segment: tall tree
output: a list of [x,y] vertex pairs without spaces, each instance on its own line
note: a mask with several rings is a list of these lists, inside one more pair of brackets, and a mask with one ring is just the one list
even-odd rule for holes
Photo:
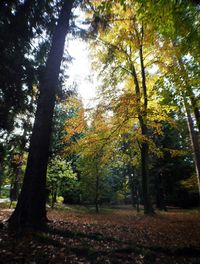
[[32,23],[29,25],[32,6],[35,1],[31,0],[24,1],[24,3],[16,0],[14,1],[1,1],[0,6],[0,59],[1,63],[0,70],[0,129],[11,131],[13,128],[14,118],[19,112],[23,112],[25,108],[28,108],[27,95],[30,94],[34,80],[34,72],[33,65],[31,65],[30,60],[25,56],[30,48],[30,40],[33,36],[32,27]]
[[[199,22],[198,18],[199,14],[197,6],[192,4],[191,1],[169,1],[163,0],[153,3],[150,1],[132,0],[126,1],[115,0],[111,1],[94,1],[93,9],[96,10],[94,17],[93,27],[95,32],[98,30],[98,40],[100,39],[107,48],[102,49],[98,48],[99,57],[100,61],[105,65],[101,73],[104,73],[104,81],[108,78],[107,84],[104,83],[104,95],[108,90],[109,85],[112,90],[116,86],[116,82],[121,82],[122,78],[127,75],[131,75],[134,81],[136,100],[138,112],[138,118],[143,138],[143,142],[141,142],[141,160],[143,180],[143,192],[148,194],[148,184],[146,180],[148,174],[149,138],[151,131],[149,124],[150,111],[150,105],[157,95],[151,96],[152,92],[149,88],[149,77],[153,75],[151,70],[160,69],[159,76],[166,65],[171,62],[171,68],[177,68],[177,63],[179,68],[176,72],[176,78],[179,79],[179,87],[176,94],[181,93],[187,101],[187,109],[193,111],[196,119],[197,126],[199,126],[199,110],[198,99],[195,98],[198,93],[196,89],[197,85],[190,81],[193,79],[198,80],[199,78],[195,72],[198,68],[198,57],[197,48],[199,44]],[[184,65],[184,58],[190,61],[190,67],[191,69],[193,59],[196,70],[191,73],[186,71],[186,65]],[[148,71],[149,66],[154,64],[157,67]],[[120,4],[123,8],[123,16],[120,10]],[[166,47],[168,50],[168,56],[165,51]],[[112,68],[112,72],[107,69]],[[121,68],[126,74],[122,73]],[[162,11],[163,15],[159,16]],[[138,58],[135,54],[139,54]],[[184,87],[180,88],[181,84]],[[149,200],[144,197],[144,200]],[[107,77],[105,72],[108,73]]]
[[51,48],[49,53],[43,78],[40,84],[40,94],[38,99],[37,108],[33,130],[31,138],[28,160],[21,193],[15,210],[9,220],[9,226],[16,228],[27,227],[40,228],[44,226],[47,220],[46,213],[46,175],[50,141],[53,113],[56,95],[56,88],[64,49],[65,39],[69,26],[70,16],[74,1],[72,0],[65,0],[62,7],[56,28],[52,40]]
[[[113,111],[116,112],[116,109],[121,109],[121,118],[125,118],[123,124],[127,123],[131,119],[135,121],[132,124],[132,128],[137,127],[140,134],[140,155],[143,195],[144,209],[145,213],[150,213],[153,211],[151,201],[149,186],[149,159],[151,135],[150,128],[156,119],[155,114],[159,108],[158,105],[153,107],[153,100],[156,101],[156,96],[154,88],[155,78],[154,74],[150,79],[150,72],[156,59],[154,53],[156,38],[156,33],[153,27],[149,26],[137,13],[137,5],[132,3],[132,1],[127,1],[126,8],[123,8],[119,3],[112,6],[108,5],[106,10],[103,14],[99,13],[99,18],[97,26],[100,25],[96,43],[98,47],[95,51],[98,57],[98,64],[101,68],[102,81],[103,85],[102,94],[110,96],[111,93],[114,94],[114,99],[111,104],[113,107],[113,103],[121,94],[121,101],[129,104],[129,112],[126,112],[128,105],[119,106],[115,106]],[[104,9],[105,3],[99,6],[99,10]],[[99,61],[103,62],[100,66]],[[131,108],[135,110],[130,111]]]
[[[170,89],[175,98],[177,105],[181,105],[180,110],[183,106],[187,120],[189,133],[194,156],[198,186],[200,191],[200,148],[199,144],[200,128],[200,116],[199,93],[199,72],[200,67],[199,60],[199,43],[200,39],[199,20],[199,8],[197,4],[192,3],[192,1],[170,1],[162,0],[153,4],[147,1],[140,6],[140,13],[144,14],[144,19],[148,21],[155,27],[158,33],[157,37],[160,39],[155,52],[159,52],[160,59],[162,56],[162,62],[159,66],[161,73],[164,69],[165,83],[167,88],[167,81],[172,85]],[[164,10],[164,15],[160,16],[161,9]],[[154,19],[150,19],[153,15]]]
[[[12,1],[6,1],[2,0],[0,4],[0,59],[1,63],[0,68],[0,132],[4,131],[9,132],[13,130],[14,126],[14,121],[17,115],[23,113],[28,110],[33,113],[33,102],[29,100],[32,95],[33,89],[38,84],[38,77],[41,67],[38,67],[39,60],[37,54],[40,53],[40,57],[45,58],[46,54],[42,50],[41,42],[38,36],[45,32],[46,40],[51,36],[55,23],[57,2],[53,4],[54,14],[52,10],[52,0],[46,1],[25,0],[25,1],[16,0]],[[37,37],[37,42],[33,41]],[[51,16],[51,24],[49,21]]]

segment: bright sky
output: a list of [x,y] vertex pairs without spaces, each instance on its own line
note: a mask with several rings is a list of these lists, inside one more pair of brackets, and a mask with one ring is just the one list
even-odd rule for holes
[[69,83],[77,82],[78,91],[80,94],[83,100],[85,107],[89,106],[92,102],[92,100],[95,96],[95,84],[91,83],[93,82],[95,78],[89,78],[91,74],[90,66],[86,44],[82,41],[75,39],[76,40],[71,40],[70,39],[69,44],[67,49],[70,55],[74,58],[72,63],[69,67],[68,73],[70,77],[67,81]]
[[[85,108],[94,105],[93,100],[95,96],[95,89],[97,81],[97,79],[91,71],[90,67],[88,50],[87,49],[87,44],[79,39],[73,39],[73,37],[70,37],[66,42],[67,51],[68,51],[70,55],[74,58],[73,62],[70,66],[69,64],[69,69],[67,72],[70,77],[67,81],[67,83],[73,83],[73,82],[77,83],[77,85],[78,91],[82,98]],[[88,28],[88,25],[83,24],[82,22],[85,21],[85,14],[78,8],[74,9],[74,13],[77,17],[75,21],[75,23],[79,28],[86,29]]]

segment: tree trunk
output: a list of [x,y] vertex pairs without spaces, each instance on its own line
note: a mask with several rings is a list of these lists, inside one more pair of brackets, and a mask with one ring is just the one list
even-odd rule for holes
[[157,176],[156,179],[156,207],[157,209],[167,211],[165,198],[165,194],[163,180],[163,175],[164,175],[162,171],[160,171]]
[[185,68],[185,66],[181,57],[178,58],[178,62],[182,75],[182,76],[184,80],[187,93],[188,97],[189,96],[192,108],[196,122],[198,129],[200,135],[200,112],[198,104],[198,100],[195,95],[190,84],[188,74]]
[[52,185],[52,194],[51,192],[52,197],[51,204],[51,208],[53,209],[55,204],[57,201],[57,185],[55,184],[56,185]]
[[137,188],[135,179],[134,175],[134,171],[133,166],[129,163],[127,167],[128,177],[129,182],[129,186],[131,193],[131,200],[132,206],[133,208],[137,208]]
[[1,193],[3,181],[3,166],[4,154],[4,150],[3,145],[2,147],[0,143],[0,199],[1,197]]
[[1,174],[0,179],[0,197],[1,199],[2,186],[3,182],[2,175],[2,166],[0,162],[0,176]]
[[137,184],[136,189],[136,208],[137,212],[140,212],[140,197],[139,188],[139,184]]
[[145,139],[148,135],[147,119],[148,103],[148,99],[146,81],[146,76],[144,63],[143,52],[143,46],[144,32],[143,27],[142,25],[141,32],[141,37],[135,27],[135,31],[137,32],[138,38],[139,51],[140,65],[141,80],[142,78],[141,87],[140,86],[136,70],[133,64],[131,66],[131,70],[134,81],[135,87],[136,98],[137,102],[136,102],[138,110],[138,118],[141,130],[141,133],[144,137],[143,143],[142,141],[140,149],[141,158],[141,162],[142,184],[142,189],[144,205],[144,213],[147,214],[151,214],[153,213],[153,209],[149,190],[149,169],[148,164],[149,152],[149,148],[147,140]]
[[153,209],[152,207],[150,195],[149,188],[149,171],[148,160],[148,156],[149,148],[147,143],[142,143],[141,146],[141,163],[142,181],[142,191],[143,195],[144,211],[145,214],[151,214],[153,213]]
[[130,174],[128,174],[129,183],[129,187],[131,192],[131,203],[133,208],[136,208],[135,193],[135,188],[132,175]]
[[[148,100],[147,102],[146,84],[144,67],[143,63],[143,59],[142,50],[140,50],[141,70],[143,79],[142,84],[144,99],[143,105],[145,110],[144,109],[144,113],[141,112],[141,96],[139,83],[134,65],[132,65],[132,75],[134,79],[135,88],[136,96],[137,94],[137,99],[138,117],[142,135],[147,136],[147,131],[148,133],[147,127],[145,123],[147,115],[147,106]],[[153,210],[150,199],[149,190],[149,175],[148,160],[149,152],[148,143],[144,142],[141,145],[140,149],[141,159],[141,164],[142,184],[142,189],[144,204],[144,213],[146,214],[150,214],[154,211]]]
[[[149,159],[149,146],[147,141],[141,143],[141,161],[142,181],[143,200],[144,202],[144,213],[147,214],[152,214],[153,210],[151,198],[149,188],[149,165],[148,167]],[[147,118],[148,104],[148,99],[146,81],[146,76],[144,64],[143,51],[143,46],[142,44],[144,35],[143,28],[142,26],[142,32],[140,49],[139,51],[140,57],[140,61],[142,80],[143,101],[143,104],[144,112],[140,114],[139,118],[142,135],[146,137],[148,136]]]
[[31,138],[28,160],[21,193],[15,210],[9,220],[9,226],[13,228],[18,228],[29,227],[39,229],[46,225],[47,220],[46,215],[46,176],[48,157],[52,123],[56,92],[56,88],[63,54],[66,34],[69,27],[69,20],[72,7],[74,0],[65,0],[62,8],[60,16],[52,41],[52,46],[47,61],[43,80],[40,85],[40,94],[38,100],[34,126]]
[[13,184],[11,185],[10,194],[10,200],[13,201],[17,201],[19,195],[20,185],[19,180],[20,182],[20,168],[16,168],[14,171],[14,175]]
[[187,117],[187,121],[189,134],[192,146],[194,157],[195,166],[197,178],[197,182],[199,193],[199,200],[200,198],[200,149],[198,139],[195,133],[194,128],[193,121],[189,110],[187,106],[186,100],[184,97],[184,101]]
[[97,169],[96,179],[95,194],[95,207],[96,213],[99,213],[99,178],[98,171]]
[[129,179],[129,183],[131,194],[131,200],[133,208],[136,208],[137,212],[141,211],[140,210],[139,205],[140,205],[139,188],[139,184],[137,178],[132,178],[135,176],[133,176],[129,173],[128,175]]

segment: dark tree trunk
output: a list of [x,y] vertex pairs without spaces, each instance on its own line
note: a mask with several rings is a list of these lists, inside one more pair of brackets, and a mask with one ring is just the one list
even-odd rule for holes
[[97,169],[96,179],[95,194],[95,207],[96,213],[99,213],[99,178],[98,171]]
[[151,214],[153,213],[153,209],[152,207],[150,194],[149,189],[149,172],[148,159],[149,153],[148,155],[149,150],[148,150],[149,148],[147,143],[142,143],[141,146],[141,163],[142,181],[142,191],[143,195],[144,211],[145,214]]
[[3,181],[2,177],[3,175],[3,165],[4,155],[4,151],[3,146],[0,145],[0,198],[1,196],[1,192]]
[[14,171],[14,178],[12,186],[11,184],[10,195],[10,200],[13,201],[17,201],[19,195],[20,185],[20,172],[21,172],[20,168],[16,168]]
[[[144,202],[144,213],[147,214],[152,214],[153,210],[151,198],[149,188],[149,146],[147,141],[141,143],[141,161],[142,181],[143,200]],[[147,119],[148,103],[148,99],[146,81],[146,76],[144,64],[143,51],[143,44],[142,46],[144,32],[143,31],[143,26],[142,28],[142,32],[140,49],[139,54],[140,52],[140,63],[141,67],[142,83],[143,98],[144,102],[143,103],[144,111],[139,117],[140,125],[142,133],[143,136],[147,137],[148,135]]]
[[[135,28],[138,38],[138,44],[140,45],[139,50],[140,64],[141,78],[142,76],[141,88],[140,86],[136,70],[133,63],[131,66],[131,71],[134,81],[135,86],[136,100],[138,115],[139,122],[141,130],[141,134],[145,137],[144,138],[148,136],[147,117],[148,113],[148,99],[146,81],[146,76],[144,63],[143,52],[143,43],[144,33],[143,28],[142,26],[141,32],[141,36],[139,36],[139,31]],[[140,151],[141,157],[141,162],[142,184],[142,189],[144,205],[144,213],[147,214],[151,214],[153,213],[153,209],[149,189],[149,169],[148,164],[149,152],[149,148],[147,140],[143,139],[145,140],[141,143]]]
[[30,143],[29,155],[21,193],[15,210],[9,220],[9,226],[15,228],[31,227],[39,229],[46,225],[47,218],[46,215],[46,175],[48,159],[53,113],[55,101],[56,91],[61,62],[63,54],[66,34],[69,27],[69,20],[72,7],[74,0],[65,0],[62,8],[60,16],[52,41],[52,46],[47,61],[43,80],[40,85],[40,94],[38,100],[37,108],[33,130]]
[[56,184],[54,185],[52,185],[52,194],[51,192],[52,197],[51,204],[51,208],[53,209],[55,204],[57,201],[57,188]]
[[99,200],[95,199],[95,210],[98,215],[99,212],[99,206],[98,201]]
[[[12,201],[17,201],[19,196],[20,188],[20,178],[22,171],[23,158],[23,154],[21,154],[17,153],[19,154],[14,154],[12,162],[11,161],[12,173],[13,177],[10,192],[10,198],[12,204]],[[24,145],[23,144],[22,149],[24,149]]]
[[134,173],[134,170],[132,165],[130,163],[128,166],[128,173],[129,183],[131,194],[131,199],[133,208],[137,208],[136,209],[138,213],[140,209],[139,208],[140,203],[139,190],[139,184],[136,173]]
[[165,194],[163,180],[163,173],[164,172],[160,171],[157,176],[156,179],[156,207],[157,209],[167,211],[165,198]]
[[[149,150],[148,143],[144,142],[141,145],[140,149],[141,159],[141,164],[142,184],[142,189],[144,205],[144,213],[146,214],[150,214],[154,211],[153,210],[151,203],[149,192],[149,173],[148,162]],[[141,104],[140,99],[140,89],[138,80],[136,72],[134,65],[132,65],[132,73],[134,80],[135,86],[135,90],[137,97],[138,117],[141,129],[141,131],[142,135],[147,136],[148,132],[145,122],[147,115],[147,103],[148,103],[147,99],[146,88],[145,73],[144,69],[142,51],[140,51],[141,68],[142,72],[143,80],[143,85],[144,103],[143,103],[145,111],[142,116],[140,105]]]
[[136,208],[137,212],[140,212],[140,197],[139,188],[139,184],[137,184],[136,189]]
[[3,172],[2,165],[0,162],[0,197],[1,199],[1,194],[3,181],[2,177],[3,173],[1,172]]
[[135,194],[135,188],[133,178],[133,176],[130,170],[131,169],[129,165],[128,172],[129,186],[130,187],[131,195],[131,199],[132,207],[134,208],[136,207]]

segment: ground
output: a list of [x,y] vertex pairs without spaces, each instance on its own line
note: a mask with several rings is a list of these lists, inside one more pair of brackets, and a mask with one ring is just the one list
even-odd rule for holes
[[[89,263],[109,264],[148,263],[200,263],[200,213],[196,210],[187,211],[175,209],[171,209],[167,212],[158,213],[154,216],[145,216],[141,213],[137,213],[129,207],[113,209],[103,209],[101,213],[97,215],[92,211],[88,210],[83,207],[76,207],[66,206],[56,210],[49,210],[48,215],[52,221],[47,232],[30,232],[25,235],[8,233],[6,228],[0,228],[0,264],[36,264],[53,263],[51,264],[72,263],[82,264]],[[0,220],[5,220],[10,214],[13,211],[0,205]]]

